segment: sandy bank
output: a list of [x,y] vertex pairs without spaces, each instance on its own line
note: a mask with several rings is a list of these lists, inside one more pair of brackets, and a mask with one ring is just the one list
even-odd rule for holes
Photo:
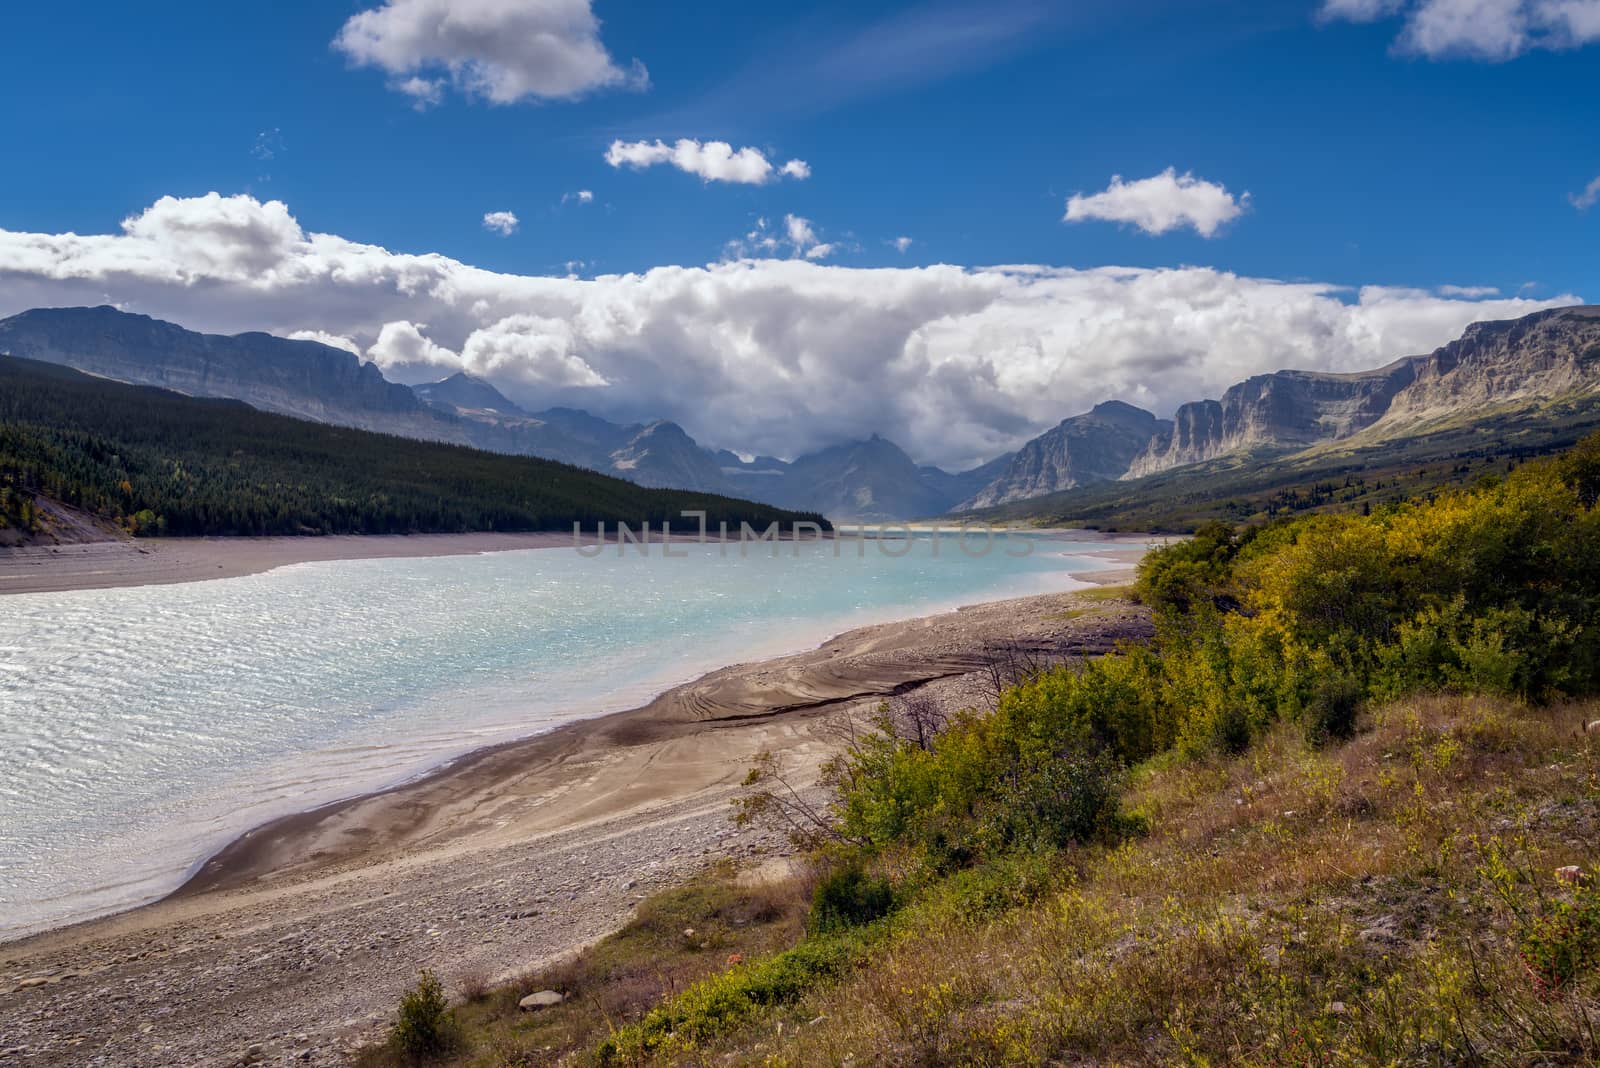
[[[338,560],[416,558],[570,546],[575,542],[571,532],[502,533],[482,532],[461,534],[343,535],[296,537],[178,538],[118,539],[0,549],[0,594],[72,591],[169,584],[254,575],[296,563]],[[1151,541],[1150,535],[1104,535],[1083,531],[1051,531],[1047,536],[1064,541],[1127,542],[1131,559],[1136,561]]]
[[668,692],[642,708],[474,754],[404,787],[276,821],[240,839],[211,859],[179,893],[152,906],[0,945],[0,1064],[230,1064],[251,1044],[262,1044],[268,1063],[344,1064],[350,1043],[373,1033],[419,966],[431,966],[450,979],[474,970],[504,975],[570,950],[615,927],[643,892],[668,884],[713,856],[766,854],[785,847],[769,833],[733,830],[726,809],[755,753],[775,750],[798,769],[813,768],[832,751],[831,719],[868,710],[886,695],[922,686],[953,707],[985,700],[987,649],[1008,642],[1061,655],[1092,655],[1149,630],[1141,611],[1123,601],[1099,602],[1068,592],[1014,600],[852,631],[805,653],[723,669]]
[[256,574],[294,563],[348,559],[415,558],[573,545],[571,533],[494,533],[241,538],[125,539],[58,545],[0,549],[0,593],[49,592],[169,584]]

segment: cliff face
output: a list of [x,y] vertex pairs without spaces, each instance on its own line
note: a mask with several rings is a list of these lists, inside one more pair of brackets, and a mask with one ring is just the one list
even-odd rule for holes
[[1117,467],[1124,430],[1140,426],[1123,404],[1113,432],[1104,426],[1112,404],[1072,418],[1023,447],[1007,472],[960,506],[964,510],[1020,500],[1097,481],[1136,478],[1254,448],[1295,450],[1354,437],[1378,440],[1432,420],[1467,417],[1487,406],[1600,392],[1600,305],[1545,311],[1515,320],[1471,324],[1460,338],[1426,356],[1405,357],[1374,371],[1340,374],[1288,370],[1252,377],[1228,389],[1221,398],[1181,404],[1170,423],[1139,413],[1156,425],[1123,466]]
[[1510,401],[1547,399],[1600,389],[1600,305],[1546,311],[1515,320],[1474,323],[1468,327],[1461,338],[1415,361],[1415,381],[1396,397],[1383,416],[1379,429],[1384,431]]
[[982,508],[1121,477],[1155,437],[1171,434],[1172,423],[1158,419],[1149,412],[1121,402],[1113,401],[1098,405],[1088,413],[1068,418],[1051,430],[1027,443],[1012,459],[1005,473],[971,498],[957,506],[961,510]]
[[135,384],[158,386],[194,396],[238,399],[263,410],[334,424],[462,443],[470,438],[458,421],[444,418],[422,405],[408,387],[387,381],[378,368],[345,350],[310,341],[290,340],[259,332],[228,336],[201,334],[161,321],[104,306],[96,308],[36,309],[0,322],[0,351],[72,367],[93,374]]
[[1413,381],[1415,359],[1403,359],[1379,370],[1352,374],[1282,371],[1253,377],[1228,389],[1221,400],[1192,402],[1178,408],[1171,433],[1156,436],[1120,478],[1134,478],[1253,447],[1299,447],[1348,437],[1379,421],[1395,397]]

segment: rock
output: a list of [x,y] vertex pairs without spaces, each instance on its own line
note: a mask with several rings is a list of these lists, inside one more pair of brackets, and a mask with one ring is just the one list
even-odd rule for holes
[[551,990],[544,990],[529,995],[521,999],[518,1004],[519,1009],[523,1011],[535,1011],[540,1009],[557,1005],[564,1001],[565,997],[562,993]]
[[1341,1016],[1346,1014],[1347,1010],[1345,1004],[1341,1001],[1331,1001],[1325,1010],[1328,1015]]
[[1585,733],[1591,735],[1600,735],[1600,718],[1588,723],[1585,728]]
[[40,976],[35,976],[23,980],[16,985],[18,990],[37,987],[45,985],[49,982],[48,977]]
[[1554,875],[1557,881],[1571,886],[1581,886],[1587,883],[1587,877],[1581,868],[1576,865],[1568,865],[1556,869]]
[[1391,927],[1383,926],[1375,926],[1359,931],[1359,937],[1364,941],[1375,944],[1392,944],[1399,941],[1395,931]]

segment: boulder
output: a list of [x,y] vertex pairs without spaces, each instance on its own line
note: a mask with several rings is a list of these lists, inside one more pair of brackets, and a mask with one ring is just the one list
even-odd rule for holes
[[519,1009],[525,1011],[533,1011],[561,1004],[565,999],[565,994],[552,990],[543,990],[531,994],[521,999],[518,1004]]

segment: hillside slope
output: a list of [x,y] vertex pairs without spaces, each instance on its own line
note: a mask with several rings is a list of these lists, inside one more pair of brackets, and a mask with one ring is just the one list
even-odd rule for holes
[[681,511],[704,509],[716,521],[764,523],[819,518],[725,497],[650,489],[568,465],[362,431],[261,412],[239,402],[199,399],[153,388],[103,381],[56,365],[0,356],[0,481],[13,525],[21,519],[21,502],[41,495],[114,522],[135,534],[211,535],[561,530],[580,524],[677,520]]

